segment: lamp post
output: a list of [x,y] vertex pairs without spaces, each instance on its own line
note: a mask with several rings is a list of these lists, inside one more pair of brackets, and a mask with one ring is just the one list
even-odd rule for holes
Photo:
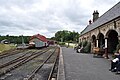
[[61,38],[61,42],[63,42],[63,38]]
[[24,48],[25,45],[23,35],[21,36],[22,38],[22,45]]

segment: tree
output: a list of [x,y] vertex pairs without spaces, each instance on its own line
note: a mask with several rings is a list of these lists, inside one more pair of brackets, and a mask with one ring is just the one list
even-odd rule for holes
[[55,38],[54,39],[58,41],[63,41],[64,42],[69,41],[73,41],[74,42],[78,41],[79,35],[79,33],[74,31],[73,32],[65,30],[61,31],[59,31],[55,33]]
[[[21,36],[11,36],[7,35],[5,36],[0,36],[0,41],[4,40],[5,39],[9,40],[11,42],[9,43],[21,44],[22,43],[22,39]],[[24,40],[25,43],[29,43],[29,40],[30,36],[23,36]]]

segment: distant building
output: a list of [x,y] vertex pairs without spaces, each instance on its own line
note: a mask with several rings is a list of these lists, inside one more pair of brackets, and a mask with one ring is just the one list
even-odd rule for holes
[[39,34],[31,36],[29,43],[29,45],[33,46],[37,48],[43,47],[47,46],[47,40],[45,36]]
[[1,43],[6,44],[10,44],[10,41],[6,39],[5,39],[1,41]]
[[102,48],[104,45],[106,57],[109,54],[114,52],[118,43],[118,42],[120,39],[120,2],[118,2],[118,3],[106,12],[101,16],[99,18],[99,14],[97,10],[95,12],[94,10],[93,16],[93,20],[91,21],[90,19],[89,24],[83,31],[82,31],[80,36],[79,38],[79,42],[81,42],[86,41],[91,42],[91,52],[92,52],[94,47]]
[[55,45],[56,41],[52,40],[49,40],[47,41],[48,45]]

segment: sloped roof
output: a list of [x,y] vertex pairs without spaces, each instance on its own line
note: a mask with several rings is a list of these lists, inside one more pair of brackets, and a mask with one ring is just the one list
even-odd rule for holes
[[33,38],[38,38],[40,40],[44,42],[47,42],[47,40],[45,36],[38,34],[36,35],[31,36],[30,40],[35,39]]
[[81,32],[81,36],[82,35],[100,26],[103,24],[104,24],[118,17],[120,17],[120,2],[119,2],[114,6],[101,16],[94,22],[90,25],[89,25]]

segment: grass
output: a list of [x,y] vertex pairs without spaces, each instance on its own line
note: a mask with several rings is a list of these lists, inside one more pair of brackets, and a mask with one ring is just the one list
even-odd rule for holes
[[14,45],[10,44],[0,44],[0,53],[7,50],[14,49],[16,47]]

